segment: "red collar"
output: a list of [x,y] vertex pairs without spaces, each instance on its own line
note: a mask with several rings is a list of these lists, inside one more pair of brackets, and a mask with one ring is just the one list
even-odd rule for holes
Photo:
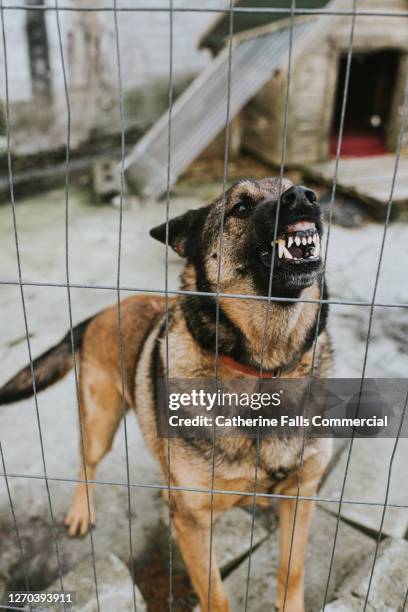
[[281,368],[276,368],[272,370],[263,370],[260,376],[260,369],[249,365],[243,364],[239,362],[232,357],[227,355],[221,354],[220,359],[221,363],[235,370],[247,375],[252,376],[259,378],[266,379],[276,378],[281,375]]

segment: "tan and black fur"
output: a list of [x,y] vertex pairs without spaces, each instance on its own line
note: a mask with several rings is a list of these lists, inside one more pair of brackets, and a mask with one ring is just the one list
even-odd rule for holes
[[[165,298],[141,295],[122,301],[121,312],[125,374],[125,399],[127,407],[135,407],[146,441],[161,465],[164,481],[168,478],[168,441],[157,436],[156,380],[159,372],[173,378],[210,378],[214,377],[216,309],[215,298],[185,294],[169,300],[168,327],[168,362],[165,341]],[[217,290],[218,266],[221,265],[220,294],[268,295],[270,269],[259,261],[259,253],[273,239],[279,186],[277,178],[259,181],[241,181],[226,193],[221,263],[219,234],[223,205],[222,199],[172,220],[169,225],[169,244],[187,261],[182,275],[182,287],[187,291],[213,292]],[[74,338],[79,364],[80,400],[84,437],[84,459],[88,480],[93,480],[96,466],[110,448],[123,413],[117,308],[113,306],[75,328]],[[318,317],[318,304],[282,300],[270,303],[263,363],[266,370],[281,368],[281,375],[288,378],[303,378],[311,373],[314,340],[317,335],[315,365],[317,376],[328,376],[331,366],[331,348],[326,326],[326,306]],[[203,611],[208,611],[208,573],[210,549],[211,494],[176,490],[172,491],[173,522],[178,542]],[[219,315],[219,352],[249,366],[260,367],[267,300],[221,297]],[[261,440],[257,491],[296,495],[298,491],[298,467],[302,442],[300,438],[285,440],[270,438]],[[256,453],[254,439],[222,437],[216,440],[215,489],[253,493]],[[211,441],[194,442],[177,438],[171,444],[171,485],[210,491],[212,483]],[[304,551],[314,506],[314,501],[300,500],[298,505],[285,608],[287,612],[304,611],[303,575]],[[272,296],[319,300],[321,289],[321,262],[289,268],[276,259],[272,284]],[[321,234],[320,212],[312,192],[283,181],[279,227],[299,218],[313,218]],[[34,362],[36,386],[39,391],[62,377],[72,366],[71,339],[69,333],[63,341]],[[314,496],[330,458],[330,440],[319,439],[306,443],[300,488],[300,496]],[[280,499],[280,566],[276,607],[282,611],[296,501],[289,499]],[[91,516],[89,516],[85,484],[80,483],[66,518],[69,535],[84,535],[95,518],[92,488],[89,484]],[[8,403],[33,394],[30,368],[26,368],[0,389],[0,403]],[[229,610],[213,550],[210,605],[213,612]],[[214,518],[235,505],[252,504],[252,496],[214,494]],[[222,363],[219,367],[219,378],[243,377],[239,371]],[[166,241],[165,225],[151,231],[155,238]]]

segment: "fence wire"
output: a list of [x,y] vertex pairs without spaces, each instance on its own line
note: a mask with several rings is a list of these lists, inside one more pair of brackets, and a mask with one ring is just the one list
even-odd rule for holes
[[[301,494],[302,472],[305,436],[302,440],[301,454],[297,468],[297,492],[292,495],[257,492],[257,483],[261,442],[258,431],[256,442],[256,455],[253,492],[215,488],[216,460],[215,427],[213,431],[211,463],[211,488],[177,486],[172,483],[172,452],[170,435],[167,444],[167,484],[135,482],[131,481],[126,416],[124,349],[122,330],[121,297],[123,292],[147,293],[165,295],[165,322],[166,388],[169,389],[169,328],[170,320],[169,295],[186,295],[215,298],[216,313],[215,358],[214,378],[217,386],[219,371],[219,323],[221,298],[267,301],[258,373],[262,379],[264,357],[268,339],[268,325],[271,303],[298,302],[318,305],[318,322],[313,343],[312,372],[314,368],[322,305],[359,306],[370,309],[362,369],[360,395],[365,376],[375,308],[408,308],[408,304],[376,302],[380,273],[393,202],[408,107],[408,87],[406,90],[392,180],[377,265],[372,299],[367,301],[324,299],[324,283],[318,300],[272,296],[276,244],[288,132],[288,115],[292,69],[293,23],[297,15],[342,16],[351,18],[346,69],[337,142],[334,171],[329,207],[329,216],[323,268],[326,270],[347,104],[356,18],[363,17],[400,19],[408,17],[408,11],[366,10],[357,8],[357,0],[353,0],[352,9],[311,9],[296,7],[296,0],[291,0],[291,7],[239,7],[231,0],[226,8],[177,6],[170,0],[168,6],[119,6],[115,0],[108,6],[75,6],[61,5],[55,0],[54,4],[29,5],[0,2],[0,6],[4,68],[7,165],[18,276],[15,280],[0,280],[0,285],[19,286],[28,356],[30,365],[43,473],[37,475],[8,472],[2,445],[0,441],[1,475],[4,479],[24,578],[25,588],[29,591],[30,579],[15,505],[10,488],[10,479],[33,479],[44,483],[58,568],[60,587],[64,590],[61,554],[50,486],[51,482],[77,483],[85,485],[88,515],[91,523],[90,487],[95,485],[127,487],[128,535],[131,573],[134,577],[131,491],[144,488],[168,492],[168,609],[173,610],[174,598],[173,593],[172,496],[174,492],[206,493],[210,495],[210,535],[208,565],[208,610],[211,610],[214,495],[238,495],[252,498],[250,541],[245,589],[244,610],[248,611],[257,499],[290,500],[295,503],[283,606],[285,610],[298,505],[300,501],[320,502],[338,504],[335,530],[323,602],[323,610],[327,603],[343,504],[382,508],[382,512],[364,605],[367,609],[387,508],[408,509],[408,505],[389,502],[389,492],[394,460],[408,404],[408,392],[389,463],[385,496],[383,500],[346,499],[345,491],[354,441],[354,433],[350,441],[341,491],[339,499]],[[234,25],[234,16],[248,13],[285,15],[290,18],[290,31],[278,194],[271,264],[267,295],[224,294],[220,290],[222,267],[224,219],[228,174],[230,107]],[[226,109],[221,220],[219,231],[219,250],[216,292],[173,290],[169,289],[169,226],[171,203],[172,119],[174,92],[173,42],[174,36],[174,13],[194,13],[211,13],[228,16],[229,30],[227,43],[229,51],[228,70],[226,77]],[[6,13],[13,10],[55,12],[67,118],[65,168],[65,282],[52,283],[24,280],[21,262],[14,190],[11,137]],[[70,282],[69,197],[70,180],[71,108],[60,20],[60,12],[109,12],[113,13],[117,78],[119,128],[121,157],[120,166],[120,194],[116,284],[112,286],[100,284],[76,284]],[[167,180],[165,216],[166,224],[164,290],[121,286],[123,211],[125,195],[125,118],[118,13],[167,13],[169,18],[169,58]],[[124,429],[126,482],[88,479],[77,365],[75,350],[71,292],[72,288],[107,290],[116,290],[121,382],[121,394]],[[29,326],[24,289],[31,286],[64,288],[67,292],[68,313],[82,454],[82,478],[48,477],[30,339]],[[100,609],[94,535],[90,529],[90,542],[96,606]],[[136,612],[136,591],[133,587],[133,607]],[[403,606],[404,611],[408,600],[406,589]],[[2,609],[18,609],[12,606],[0,605]]]
[[[132,513],[129,457],[127,419],[127,409],[125,397],[125,376],[124,347],[122,329],[120,281],[121,273],[122,241],[123,215],[123,206],[125,194],[125,123],[124,102],[122,78],[119,29],[117,11],[117,0],[114,0],[114,24],[118,90],[119,125],[121,149],[120,172],[119,214],[118,233],[117,281],[117,316],[119,336],[119,355],[120,363],[121,393],[122,411],[124,426],[124,433],[126,468],[127,498],[128,512],[128,534],[130,561],[130,567],[132,578],[134,577],[134,562],[132,528]],[[134,612],[137,610],[136,595],[136,589],[133,582],[132,592]],[[97,591],[96,576],[95,578],[95,587]]]
[[[282,186],[284,178],[285,161],[288,135],[288,122],[289,100],[292,70],[293,32],[296,0],[291,0],[291,10],[289,28],[289,42],[287,66],[287,75],[283,124],[283,130],[281,144],[281,156],[278,187],[277,204],[274,222],[274,233],[272,243],[272,247],[270,271],[268,282],[268,296],[266,307],[260,354],[259,376],[261,381],[263,374],[265,353],[268,337],[268,330],[273,282],[273,275],[275,262],[276,246],[278,232],[279,218],[281,204]],[[258,426],[256,434],[256,452],[253,494],[252,515],[250,539],[250,545],[245,596],[245,612],[247,612],[249,600],[249,595],[253,541],[255,529],[257,492],[259,463],[261,444]],[[288,568],[283,607],[284,612],[285,606],[290,564],[289,562]],[[297,496],[301,493],[298,491]]]
[[[230,12],[229,8],[212,7],[176,6],[136,6],[130,5],[117,7],[115,8],[111,5],[96,6],[92,5],[73,6],[65,5],[61,5],[57,8],[61,12],[110,12],[114,11],[126,13],[164,13],[168,12],[175,13],[202,13],[225,14]],[[334,9],[336,10],[305,8],[295,8],[294,15],[322,15],[345,16],[382,17],[399,18],[408,16],[408,11],[402,11],[372,10],[362,9],[356,12],[352,9]],[[291,12],[291,8],[281,7],[242,7],[234,6],[231,11],[235,14],[273,14],[290,16]],[[51,12],[57,10],[51,5],[30,5],[29,10],[36,10],[46,12]],[[17,4],[8,3],[4,6],[4,10],[16,10],[27,11],[28,7],[23,4]]]
[[[58,0],[55,0],[55,13],[58,38],[58,43],[60,55],[61,70],[63,77],[63,81],[67,120],[66,131],[65,162],[65,263],[67,298],[71,349],[73,364],[75,388],[80,436],[80,444],[82,460],[82,465],[86,494],[86,500],[88,517],[90,528],[90,542],[93,576],[94,582],[96,603],[98,612],[100,612],[100,608],[97,573],[96,569],[94,536],[92,528],[92,518],[90,492],[88,480],[88,474],[89,464],[87,464],[87,459],[85,449],[83,414],[81,410],[81,397],[79,383],[79,373],[74,338],[72,306],[70,279],[70,264],[69,257],[70,255],[69,212],[70,149],[71,149],[71,107],[65,61],[64,50],[58,6]],[[34,372],[32,364],[32,375],[34,381]],[[63,586],[61,581],[61,587],[63,591]]]
[[[231,89],[233,41],[233,1],[230,0],[229,9],[228,62],[226,80],[227,84],[226,91],[226,110],[224,148],[223,189],[221,200],[221,218],[218,237],[219,251],[217,271],[215,305],[216,309],[215,318],[215,351],[214,374],[214,390],[216,391],[218,387],[219,369],[219,332],[220,310],[220,291],[222,264],[223,246],[225,213],[226,195],[227,187],[230,132],[229,133],[230,115]],[[214,512],[214,495],[216,460],[216,429],[215,422],[213,426],[212,439],[211,474],[210,529],[210,538],[208,559],[209,559],[208,585],[207,608],[211,611],[211,605],[212,583],[211,584],[212,571]]]
[[[168,107],[168,129],[167,152],[166,195],[166,212],[165,259],[165,375],[166,395],[167,399],[169,395],[169,368],[170,364],[169,355],[169,339],[168,341],[170,319],[169,300],[169,229],[171,194],[171,169],[172,153],[171,149],[172,141],[172,120],[174,89],[173,86],[173,66],[174,62],[173,53],[174,42],[173,41],[173,0],[169,0],[170,4],[169,9],[169,68]],[[171,471],[172,453],[171,436],[167,436],[167,476],[168,514],[168,554],[169,558],[168,607],[170,612],[173,607],[173,573],[172,514],[173,507],[171,479],[172,481]],[[168,402],[167,404],[167,419],[168,417]]]
[[[220,292],[219,294],[209,291],[179,290],[168,289],[167,291],[160,289],[148,287],[144,288],[121,285],[119,288],[121,292],[137,293],[150,293],[154,295],[171,295],[209,297],[219,297],[225,299],[243,299],[261,301],[281,302],[336,305],[339,306],[360,306],[364,307],[371,306],[375,308],[408,308],[408,304],[395,302],[395,303],[359,301],[353,300],[298,298],[261,295],[226,293]],[[22,279],[21,281],[6,279],[8,280],[0,280],[0,285],[45,287],[56,288],[67,288],[67,283],[60,282],[25,281]],[[97,284],[90,284],[70,283],[70,288],[81,289],[110,290],[117,290],[117,285]]]

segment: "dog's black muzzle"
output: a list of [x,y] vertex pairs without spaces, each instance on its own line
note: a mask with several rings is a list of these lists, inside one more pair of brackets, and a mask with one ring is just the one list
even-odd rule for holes
[[263,239],[271,241],[274,235],[274,231],[277,214],[279,211],[278,220],[278,226],[277,239],[280,234],[285,233],[285,227],[298,221],[305,220],[315,223],[320,236],[322,232],[321,214],[316,195],[313,191],[301,186],[293,186],[282,194],[279,210],[278,212],[278,203],[276,199],[266,199],[257,206],[254,216],[255,228],[256,234]]
[[[254,239],[256,240],[259,265],[264,269],[264,273],[268,274],[270,270],[274,252],[274,284],[290,288],[294,286],[303,287],[310,285],[316,278],[322,268],[321,251],[322,222],[320,208],[317,202],[316,194],[311,190],[302,186],[293,186],[282,194],[279,208],[276,198],[266,199],[257,206],[253,218]],[[277,231],[274,230],[277,221]]]

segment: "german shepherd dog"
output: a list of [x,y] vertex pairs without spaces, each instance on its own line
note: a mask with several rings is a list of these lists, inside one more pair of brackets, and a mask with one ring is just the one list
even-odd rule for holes
[[[216,319],[219,325],[219,378],[224,379],[258,377],[262,352],[265,375],[304,379],[310,375],[314,364],[316,376],[329,376],[332,363],[330,341],[326,328],[327,307],[324,303],[319,319],[318,312],[323,270],[320,249],[322,230],[321,212],[313,191],[284,179],[266,178],[262,180],[243,180],[231,187],[222,198],[170,220],[168,230],[168,243],[186,262],[181,278],[184,292],[168,301],[168,344],[166,349],[165,297],[140,295],[123,300],[121,307],[125,399],[127,406],[136,409],[142,431],[163,472],[164,482],[168,482],[168,440],[158,436],[157,380],[160,373],[175,379],[210,379],[214,376]],[[212,439],[194,445],[187,439],[172,439],[170,469],[173,522],[179,546],[203,611],[226,612],[229,608],[213,550],[210,598],[208,594],[212,468]],[[96,466],[110,448],[123,412],[117,307],[110,307],[74,328],[74,343],[79,362],[80,404],[84,441],[83,462],[88,480],[94,480]],[[302,612],[304,608],[304,551],[314,507],[313,500],[299,500],[293,540],[291,545],[296,499],[284,497],[279,502],[280,532],[280,561],[276,605],[278,610],[285,608],[286,612]],[[252,504],[256,458],[256,441],[248,437],[220,437],[216,439],[216,464],[214,490],[236,490],[237,494],[214,494],[214,518],[235,505]],[[297,496],[302,438],[279,439],[275,437],[260,440],[257,492]],[[73,366],[71,337],[68,333],[63,340],[34,361],[35,387],[40,391],[63,377]],[[299,491],[302,497],[315,495],[332,453],[328,439],[306,439]],[[88,507],[85,482],[79,482],[65,521],[70,535],[84,535],[96,521],[91,482],[89,486],[90,513]],[[30,367],[26,367],[0,389],[0,403],[10,403],[33,394],[33,385]],[[266,342],[263,346],[267,299],[227,298],[224,294],[268,296],[274,235],[277,239],[273,275],[272,296],[302,299],[270,301]],[[151,230],[151,236],[166,243],[166,223]],[[220,224],[224,213],[220,276]],[[218,319],[213,293],[220,290]],[[257,498],[257,503],[268,502],[268,496]],[[184,491],[179,488],[197,488],[200,492]],[[279,218],[275,220],[281,190]],[[292,552],[288,580],[287,576],[291,546]],[[82,467],[80,481],[84,481],[85,473]],[[197,296],[193,292],[205,292],[206,296]]]

